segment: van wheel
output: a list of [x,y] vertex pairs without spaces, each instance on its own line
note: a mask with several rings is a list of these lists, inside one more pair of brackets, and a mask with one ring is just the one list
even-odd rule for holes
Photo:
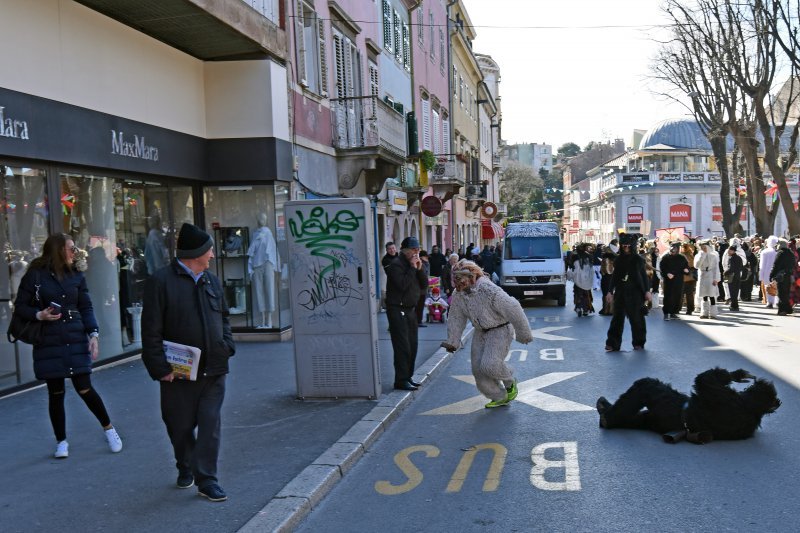
[[565,307],[566,303],[566,289],[562,289],[562,291],[557,301],[558,306],[563,307]]

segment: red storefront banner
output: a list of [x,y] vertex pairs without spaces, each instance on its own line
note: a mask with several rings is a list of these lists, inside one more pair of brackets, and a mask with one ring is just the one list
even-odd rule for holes
[[632,206],[628,207],[627,214],[627,223],[632,224],[639,224],[644,220],[643,213],[643,207],[639,206]]
[[670,222],[692,222],[692,206],[685,204],[676,204],[670,206],[669,211],[669,217]]

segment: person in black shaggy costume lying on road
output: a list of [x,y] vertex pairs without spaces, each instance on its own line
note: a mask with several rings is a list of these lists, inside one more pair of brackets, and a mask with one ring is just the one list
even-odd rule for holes
[[[604,397],[599,398],[596,405],[600,418],[600,428],[623,428],[648,430],[661,433],[666,442],[675,443],[685,438],[691,442],[702,444],[715,440],[735,440],[750,438],[759,426],[763,416],[774,412],[781,404],[774,386],[770,381],[756,378],[746,370],[740,369],[732,372],[718,367],[699,374],[695,379],[694,390],[690,397],[674,389],[668,384],[653,378],[638,379],[613,405]],[[753,384],[739,392],[730,386],[732,381],[744,383],[752,379]]]

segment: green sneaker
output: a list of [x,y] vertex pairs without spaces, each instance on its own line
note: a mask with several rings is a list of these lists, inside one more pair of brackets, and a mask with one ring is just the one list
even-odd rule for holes
[[485,404],[485,408],[494,408],[504,406],[508,404],[509,400],[506,398],[502,400],[492,401],[488,402],[490,403]]
[[507,393],[506,402],[508,402],[512,401],[516,398],[518,394],[518,390],[517,383],[515,380],[511,387],[506,389]]

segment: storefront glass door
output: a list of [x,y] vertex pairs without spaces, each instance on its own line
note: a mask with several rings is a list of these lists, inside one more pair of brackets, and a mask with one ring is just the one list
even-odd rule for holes
[[[48,235],[48,197],[46,187],[46,170],[5,165],[0,162],[0,190],[2,194],[0,201],[0,246],[2,250],[0,270],[0,331],[5,332],[9,324],[17,289],[30,261],[40,255],[41,248]],[[7,388],[33,379],[31,346],[21,343],[12,344],[4,340],[0,344],[0,388]]]

